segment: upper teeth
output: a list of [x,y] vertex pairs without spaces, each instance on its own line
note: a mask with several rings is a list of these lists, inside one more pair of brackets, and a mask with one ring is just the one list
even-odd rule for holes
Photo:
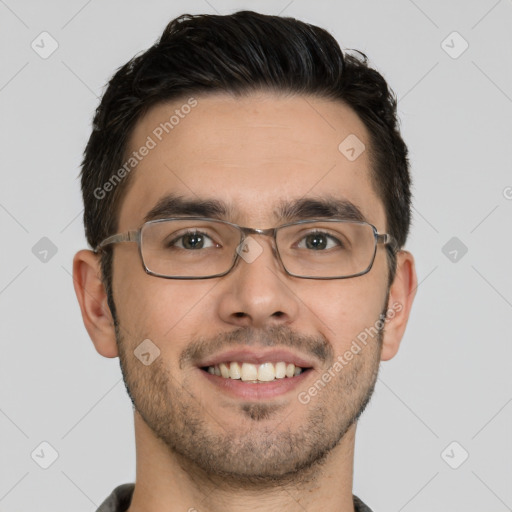
[[224,378],[239,379],[243,381],[266,382],[287,377],[291,378],[300,374],[304,369],[297,367],[291,363],[280,362],[276,363],[269,362],[258,365],[248,363],[228,362],[208,367],[208,373],[220,376]]

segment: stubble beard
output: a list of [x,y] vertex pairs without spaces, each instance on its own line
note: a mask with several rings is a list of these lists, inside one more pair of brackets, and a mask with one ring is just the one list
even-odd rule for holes
[[[223,410],[216,411],[202,401],[191,384],[191,371],[180,383],[165,366],[163,358],[159,357],[149,366],[142,365],[133,355],[133,350],[116,325],[116,332],[121,367],[126,388],[136,411],[155,435],[174,456],[185,471],[217,481],[228,482],[232,488],[260,488],[305,483],[315,480],[330,453],[340,442],[365,409],[372,396],[378,373],[383,333],[383,329],[324,387],[319,389],[318,394],[307,404],[301,404],[295,395],[286,407],[280,402],[255,403],[241,400],[236,406],[242,421],[231,429],[220,416]],[[330,345],[324,338],[299,337],[287,328],[277,327],[265,331],[268,342],[291,347],[296,343],[310,346],[309,351],[320,353],[324,349],[325,365],[314,382],[321,381],[321,376],[334,364],[334,354]],[[303,410],[303,422],[293,426],[287,419],[291,407]],[[246,329],[230,334],[235,340],[248,339]],[[202,340],[194,340],[191,345],[198,346],[203,344]],[[223,341],[211,340],[213,345],[220,345]]]

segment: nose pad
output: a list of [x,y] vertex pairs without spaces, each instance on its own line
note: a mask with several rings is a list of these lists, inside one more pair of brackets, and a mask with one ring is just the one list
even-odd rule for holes
[[249,235],[244,239],[240,243],[236,250],[237,254],[247,263],[253,263],[263,252],[264,248],[254,237]]
[[[236,249],[236,253],[238,258],[236,265],[237,267],[241,259],[250,264],[258,260],[265,250],[265,246],[262,242],[262,240],[258,240],[256,236],[247,235],[240,243]],[[274,237],[267,235],[261,235],[270,237],[268,247],[271,251],[273,258],[273,263],[276,269],[284,270],[279,256]]]

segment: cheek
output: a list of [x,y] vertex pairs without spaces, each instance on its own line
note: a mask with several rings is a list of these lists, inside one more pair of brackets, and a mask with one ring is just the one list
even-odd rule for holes
[[343,352],[359,334],[374,327],[385,306],[386,290],[384,286],[376,286],[375,282],[364,275],[353,279],[336,281],[325,283],[314,293],[311,289],[303,303],[307,304],[309,318],[316,323],[318,329],[333,345],[337,353]]
[[148,275],[141,269],[133,269],[133,261],[130,271],[123,272],[123,267],[119,264],[119,271],[114,277],[114,295],[119,322],[131,338],[151,338],[164,352],[170,347],[177,348],[181,341],[188,340],[198,331],[198,327],[205,322],[205,315],[207,311],[204,306],[208,301],[208,294],[216,283],[212,281],[185,281],[164,279]]

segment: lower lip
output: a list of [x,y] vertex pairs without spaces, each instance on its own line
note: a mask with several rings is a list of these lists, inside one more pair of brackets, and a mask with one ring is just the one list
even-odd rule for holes
[[226,378],[214,375],[199,368],[200,373],[213,384],[234,397],[252,400],[265,399],[276,397],[292,391],[307,379],[312,369],[304,370],[300,375],[289,378],[276,379],[272,381],[259,383],[253,383],[247,382],[237,379]]

